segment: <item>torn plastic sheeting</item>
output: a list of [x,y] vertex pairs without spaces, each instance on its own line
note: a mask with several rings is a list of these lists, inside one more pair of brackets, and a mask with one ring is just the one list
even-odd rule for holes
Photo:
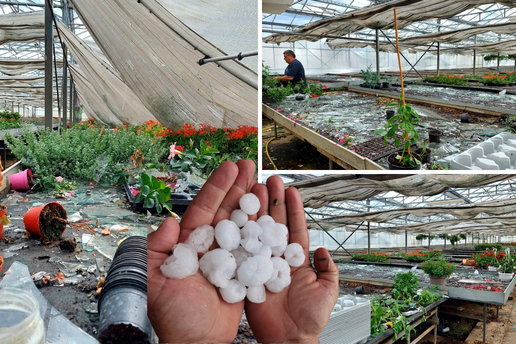
[[99,343],[97,340],[76,326],[53,307],[39,291],[32,281],[28,267],[22,263],[14,262],[9,269],[3,279],[0,283],[0,287],[5,287],[16,288],[31,292],[37,299],[39,303],[39,307],[40,315],[44,321],[46,330],[46,342],[54,344],[90,344]]

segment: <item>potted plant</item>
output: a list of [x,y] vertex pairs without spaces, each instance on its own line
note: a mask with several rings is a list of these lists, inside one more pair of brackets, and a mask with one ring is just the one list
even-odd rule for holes
[[445,286],[446,278],[450,276],[456,268],[454,264],[443,260],[429,260],[421,264],[421,267],[425,273],[429,275],[431,284],[436,284],[441,286]]
[[385,81],[383,83],[383,88],[389,88],[390,86],[390,85],[392,78],[390,75],[385,75]]
[[[384,144],[389,145],[388,138],[395,137],[394,143],[395,147],[403,146],[402,154],[396,153],[391,154],[388,158],[389,168],[395,170],[415,170],[421,168],[421,162],[420,157],[410,147],[419,141],[419,135],[415,129],[415,124],[420,121],[419,116],[416,111],[413,110],[409,104],[404,104],[403,95],[400,95],[398,103],[398,109],[396,114],[388,120],[384,127],[376,130],[374,135],[384,135]],[[395,136],[398,130],[402,130],[401,140]],[[396,103],[391,103],[386,106],[396,105]]]
[[135,196],[135,202],[138,203],[143,202],[143,207],[150,209],[155,209],[157,213],[161,213],[164,207],[165,208],[170,211],[172,210],[169,204],[166,203],[171,199],[172,188],[163,181],[158,180],[155,176],[150,176],[142,172],[141,177],[140,193],[139,191]]
[[516,262],[513,260],[515,259],[510,256],[508,253],[502,261],[498,269],[499,273],[499,277],[501,281],[511,281],[512,278],[514,274],[515,266]]

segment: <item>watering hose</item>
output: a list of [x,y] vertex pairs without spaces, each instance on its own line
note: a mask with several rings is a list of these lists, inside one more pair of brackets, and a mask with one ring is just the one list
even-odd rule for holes
[[275,170],[278,170],[271,158],[268,151],[268,146],[271,141],[277,138],[284,137],[288,136],[286,135],[282,135],[280,136],[274,137],[269,140],[266,145],[266,153],[268,157],[269,160],[273,166]]

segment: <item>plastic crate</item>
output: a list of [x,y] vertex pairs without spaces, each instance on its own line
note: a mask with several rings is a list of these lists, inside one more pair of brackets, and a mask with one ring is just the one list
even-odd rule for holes
[[[339,298],[336,307],[330,316],[328,323],[319,336],[320,342],[324,344],[336,343],[341,344],[348,344],[365,343],[370,335],[371,309],[371,304],[369,300],[364,298],[347,295]],[[350,307],[349,302],[344,301],[353,301],[354,305]],[[343,304],[348,306],[338,310],[338,306],[342,307]]]

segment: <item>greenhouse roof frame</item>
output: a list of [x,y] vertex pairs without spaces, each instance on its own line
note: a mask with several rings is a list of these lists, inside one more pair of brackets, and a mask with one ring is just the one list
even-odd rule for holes
[[[380,4],[384,4],[390,1],[358,0],[342,0],[338,1],[326,0],[298,0],[287,11],[280,15],[262,14],[262,27],[270,32],[290,32],[301,28],[322,18],[328,18],[333,13],[348,14],[352,11],[371,7]],[[511,8],[494,2],[470,9],[448,19],[434,19],[414,23],[400,30],[400,39],[411,37],[417,34],[428,34],[442,30],[444,31],[464,29],[484,25],[508,22],[512,17],[516,17],[516,8]],[[499,40],[508,40],[516,38],[515,34],[500,35],[489,32],[476,35],[476,44],[495,42]],[[369,39],[374,38],[375,34],[373,29],[364,29],[360,31],[342,37]],[[475,45],[475,38],[471,37],[459,43],[442,43],[442,47],[455,48],[462,45]],[[394,30],[384,30],[389,37],[394,37]],[[266,38],[268,35],[262,34]]]

